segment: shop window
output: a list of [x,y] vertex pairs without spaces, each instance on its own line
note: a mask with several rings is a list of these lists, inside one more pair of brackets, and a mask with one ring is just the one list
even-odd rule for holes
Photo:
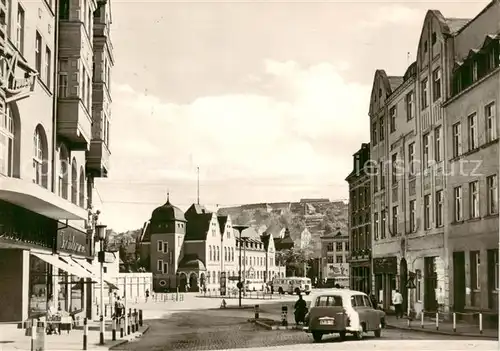
[[81,278],[75,276],[71,276],[71,291],[70,312],[72,313],[76,313],[83,310],[84,302],[84,294],[83,292],[84,288],[83,279],[79,279]]
[[69,306],[68,305],[68,274],[64,271],[60,269],[58,271],[58,275],[57,279],[59,287],[58,300],[58,310],[67,311]]
[[49,297],[53,294],[52,275],[50,271],[51,266],[44,261],[34,256],[30,256],[29,288],[29,317],[46,314],[47,310],[47,304]]

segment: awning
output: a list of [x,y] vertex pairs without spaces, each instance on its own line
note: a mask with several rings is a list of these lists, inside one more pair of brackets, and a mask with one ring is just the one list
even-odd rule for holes
[[30,182],[16,178],[0,177],[0,199],[17,205],[52,219],[61,220],[87,220],[87,211],[80,207],[42,187],[30,181]]
[[[92,272],[93,276],[93,279],[97,282],[101,281],[100,280],[100,275],[99,266],[93,266],[93,265],[89,263],[84,259],[74,258],[73,256],[72,260],[83,267],[87,270]],[[104,273],[103,275],[103,279],[104,281],[110,288],[118,290],[119,288],[111,281],[112,279],[108,274]]]
[[75,267],[60,259],[59,255],[55,254],[46,254],[31,252],[31,254],[40,259],[50,264],[55,267],[64,271],[72,275],[82,278],[92,277],[91,273],[83,269],[79,269]]
[[71,257],[67,256],[63,256],[59,258],[64,261],[70,266],[77,272],[79,272],[79,274],[72,274],[82,278],[92,278],[94,279],[93,273],[82,266],[73,260]]

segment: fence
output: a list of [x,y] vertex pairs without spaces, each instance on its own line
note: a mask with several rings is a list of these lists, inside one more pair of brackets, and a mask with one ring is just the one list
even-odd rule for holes
[[414,320],[411,318],[407,318],[407,327],[414,327],[419,326],[423,329],[429,329],[442,330],[451,329],[451,331],[458,333],[476,333],[483,334],[486,329],[492,330],[493,328],[498,332],[498,313],[490,312],[447,312],[449,313],[430,311],[421,311],[419,317]]
[[[281,299],[283,295],[279,294],[274,295],[274,294],[263,291],[245,291],[247,292],[242,291],[241,295],[243,299]],[[221,295],[219,291],[208,291],[200,294],[198,297],[214,298],[237,299],[239,298],[239,290],[229,290],[225,295]]]

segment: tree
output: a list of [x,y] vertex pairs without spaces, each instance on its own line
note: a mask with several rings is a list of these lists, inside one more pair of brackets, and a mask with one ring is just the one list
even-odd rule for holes
[[287,274],[303,276],[304,274],[304,266],[307,266],[310,260],[313,256],[313,251],[309,248],[294,247],[288,250],[283,250],[276,253],[277,260],[281,265],[285,265],[287,269]]

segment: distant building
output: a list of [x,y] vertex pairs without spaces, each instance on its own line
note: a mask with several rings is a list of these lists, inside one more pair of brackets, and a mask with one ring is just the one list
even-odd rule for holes
[[349,254],[349,237],[346,232],[338,231],[332,234],[325,235],[321,237],[321,248],[322,272],[321,277],[324,282],[327,279],[335,279],[335,284],[339,284],[343,287],[349,287],[349,264],[347,259]]

